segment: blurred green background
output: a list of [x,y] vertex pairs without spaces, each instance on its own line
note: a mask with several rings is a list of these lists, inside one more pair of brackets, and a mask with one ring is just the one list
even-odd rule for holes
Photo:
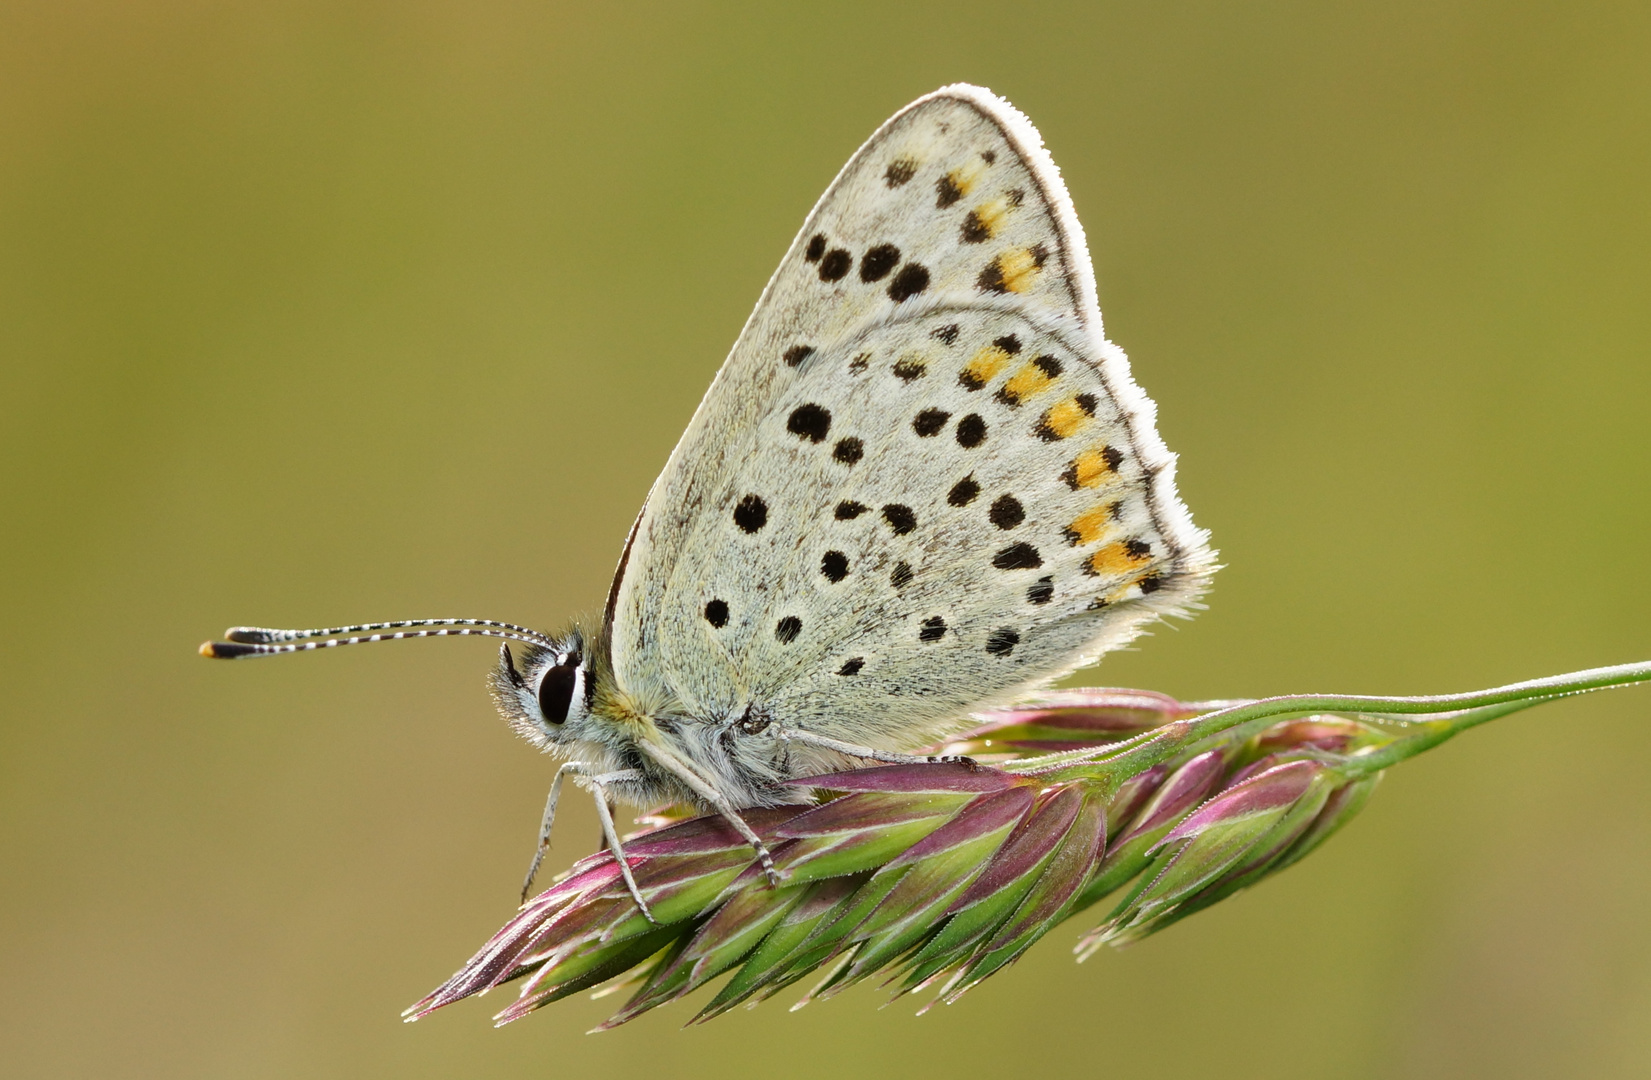
[[[510,913],[552,766],[512,738],[482,693],[490,645],[431,642],[233,666],[202,662],[193,647],[232,623],[295,625],[465,613],[553,626],[598,606],[632,515],[805,213],[848,155],[889,114],[919,94],[961,78],[1001,91],[1041,125],[1090,235],[1108,328],[1159,405],[1187,500],[1226,561],[1206,615],[1108,660],[1086,680],[1196,696],[1460,690],[1651,654],[1651,10],[1644,3],[571,5],[539,2],[13,2],[0,6],[0,888],[0,1042],[7,1075],[37,1077],[990,1076],[1026,1073],[1257,1077],[1645,1077],[1651,1064],[1651,691],[1576,700],[1499,722],[1395,771],[1362,819],[1303,866],[1132,950],[1073,965],[1076,922],[958,1005],[917,1019],[866,989],[790,1016],[781,1002],[684,1032],[680,1007],[595,1038],[581,1035],[614,1004],[575,999],[494,1032],[498,995],[405,1027],[396,1014],[444,978]],[[594,815],[576,799],[552,858],[564,866],[594,839]]]

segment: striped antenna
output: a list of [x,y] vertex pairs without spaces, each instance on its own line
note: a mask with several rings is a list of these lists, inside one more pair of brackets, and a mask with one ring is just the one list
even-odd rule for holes
[[[232,627],[224,633],[228,641],[203,643],[198,652],[209,658],[231,659],[249,656],[266,656],[382,641],[429,637],[475,636],[513,640],[554,650],[555,642],[545,634],[519,625],[492,620],[451,618],[411,620],[358,624],[350,626],[296,630],[255,627]],[[442,627],[438,629],[406,629],[414,627]]]

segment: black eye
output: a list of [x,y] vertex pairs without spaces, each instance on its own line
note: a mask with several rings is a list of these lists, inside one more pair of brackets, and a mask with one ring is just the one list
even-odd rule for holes
[[577,678],[577,656],[570,662],[549,668],[540,681],[537,696],[543,718],[549,723],[558,725],[564,723],[567,717]]

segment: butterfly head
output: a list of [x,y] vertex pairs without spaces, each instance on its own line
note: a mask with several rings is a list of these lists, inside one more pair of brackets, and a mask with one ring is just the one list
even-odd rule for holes
[[511,726],[535,745],[547,748],[584,739],[590,721],[590,704],[593,687],[592,660],[582,635],[576,630],[546,646],[530,643],[522,643],[520,658],[513,656],[509,645],[501,645],[498,665],[489,678],[495,703]]

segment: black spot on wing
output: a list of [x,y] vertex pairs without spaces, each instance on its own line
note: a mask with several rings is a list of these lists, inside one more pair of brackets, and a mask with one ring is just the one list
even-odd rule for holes
[[882,512],[884,518],[896,535],[904,535],[914,530],[917,523],[916,515],[910,507],[900,504],[888,504],[883,507]]
[[994,501],[988,512],[988,518],[998,529],[1007,530],[1017,527],[1025,519],[1025,511],[1020,501],[1013,496],[1006,494]]
[[788,644],[796,639],[800,633],[802,626],[800,618],[793,616],[785,616],[778,621],[775,628],[775,637],[782,644]]
[[713,599],[706,604],[704,611],[704,617],[711,626],[719,629],[726,625],[729,617],[729,608],[725,601],[718,599]]
[[1010,546],[996,553],[992,560],[992,565],[999,570],[1037,569],[1043,565],[1040,553],[1029,543],[1022,542]]
[[1033,360],[1033,364],[1037,367],[1050,379],[1058,378],[1064,370],[1062,363],[1056,358],[1048,355],[1040,355]]
[[1039,579],[1027,589],[1027,600],[1034,605],[1043,605],[1048,603],[1052,600],[1054,592],[1052,576],[1047,576]]
[[889,244],[881,244],[868,249],[861,258],[859,274],[862,281],[868,283],[878,281],[889,274],[900,261],[901,253],[896,246]]
[[970,211],[966,216],[960,230],[961,238],[965,243],[975,244],[984,242],[992,236],[991,229],[977,208]]
[[858,517],[869,508],[865,505],[851,500],[847,500],[839,503],[836,507],[834,513],[835,518],[840,521],[852,520]]
[[902,588],[914,579],[914,572],[909,563],[901,561],[891,570],[890,581],[891,585],[897,589]]
[[886,184],[890,189],[899,187],[910,181],[916,173],[918,165],[917,161],[910,157],[902,157],[891,162],[885,171],[884,178]]
[[827,243],[824,234],[817,234],[810,239],[805,251],[805,258],[809,263],[818,262],[826,251]]
[[838,441],[833,450],[833,457],[836,461],[848,465],[854,465],[864,457],[864,449],[862,441],[858,438],[848,437]]
[[821,562],[821,574],[833,583],[841,582],[847,575],[849,571],[849,562],[845,553],[837,550],[832,550],[825,553]]
[[831,414],[828,410],[817,404],[809,403],[800,406],[793,410],[787,422],[787,431],[809,442],[820,443],[827,437],[831,422]]
[[930,336],[948,345],[954,344],[960,331],[960,326],[954,323],[943,326],[931,331]]
[[985,441],[987,433],[987,427],[983,419],[977,414],[972,413],[959,420],[955,433],[956,439],[959,445],[967,449],[972,449],[979,446]]
[[892,369],[893,374],[905,382],[910,382],[926,374],[926,364],[920,360],[908,358],[895,363]]
[[1018,355],[1023,346],[1018,337],[1012,334],[1008,334],[993,340],[993,344],[1011,356]]
[[918,635],[920,642],[931,643],[941,640],[947,629],[944,619],[938,615],[924,620]]
[[939,433],[949,419],[951,414],[943,409],[931,408],[919,412],[914,418],[912,426],[917,435],[921,437],[933,437]]
[[837,674],[843,676],[851,676],[856,675],[863,669],[865,662],[863,658],[856,657],[846,661],[838,671]]
[[788,366],[797,367],[815,351],[812,346],[798,344],[787,349],[783,356],[785,362]]
[[954,485],[948,494],[947,500],[950,505],[956,507],[963,507],[972,502],[979,494],[981,489],[979,484],[971,476],[965,478]]
[[846,249],[836,248],[826,253],[820,261],[818,273],[821,280],[827,282],[837,282],[848,274],[853,265],[853,257]]
[[764,499],[754,494],[747,494],[742,498],[733,511],[733,518],[737,526],[746,533],[755,534],[767,523],[768,509]]
[[930,281],[929,271],[923,265],[908,262],[895,276],[888,287],[887,292],[891,299],[897,302],[903,302],[923,292],[927,288]]
[[1000,656],[1007,656],[1011,654],[1014,648],[1020,641],[1019,632],[1012,628],[1004,627],[992,631],[988,634],[985,651],[990,654]]

